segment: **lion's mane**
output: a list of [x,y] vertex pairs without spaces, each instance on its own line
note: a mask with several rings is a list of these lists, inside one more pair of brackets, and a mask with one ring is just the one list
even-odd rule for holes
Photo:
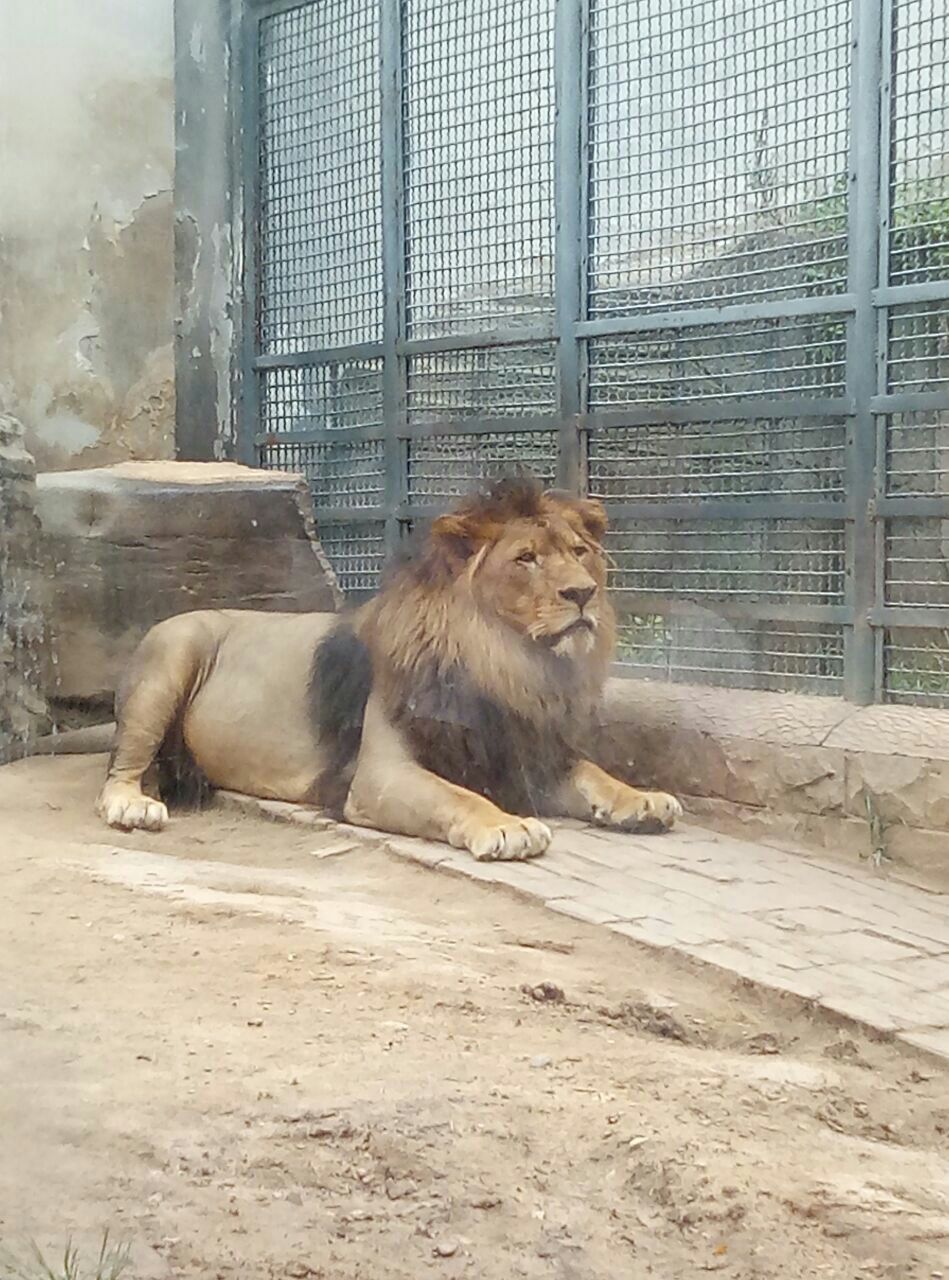
[[[466,568],[469,551],[448,537],[426,536],[392,568],[378,596],[338,624],[316,652],[311,683],[311,706],[316,730],[331,759],[316,790],[327,807],[341,812],[354,771],[369,692],[378,691],[391,722],[401,730],[417,763],[452,782],[484,795],[509,812],[530,816],[544,811],[544,802],[583,751],[612,653],[613,626],[608,604],[592,651],[576,659],[562,657],[527,639],[475,602]],[[522,477],[501,481],[455,510],[458,529],[475,530],[481,542],[491,542],[512,519],[543,519],[547,496],[533,479]]]

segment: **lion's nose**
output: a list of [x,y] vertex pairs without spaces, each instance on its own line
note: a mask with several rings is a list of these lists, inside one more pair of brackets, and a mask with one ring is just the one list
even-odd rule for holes
[[571,587],[560,589],[560,595],[565,599],[576,604],[581,611],[593,595],[596,589],[593,585],[581,587]]

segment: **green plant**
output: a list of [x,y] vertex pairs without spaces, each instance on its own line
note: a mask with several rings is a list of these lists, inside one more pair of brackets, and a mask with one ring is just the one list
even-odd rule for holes
[[81,1258],[79,1249],[70,1240],[66,1242],[61,1261],[49,1262],[35,1241],[31,1242],[26,1258],[19,1257],[5,1250],[0,1253],[0,1280],[119,1280],[131,1264],[129,1244],[112,1244],[107,1229],[103,1235],[98,1254],[90,1269]]

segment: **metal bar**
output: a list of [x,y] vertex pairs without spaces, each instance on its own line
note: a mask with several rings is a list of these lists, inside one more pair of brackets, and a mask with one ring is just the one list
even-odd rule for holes
[[734,620],[744,619],[767,622],[807,622],[841,624],[848,622],[850,615],[846,605],[816,605],[798,601],[790,602],[767,601],[759,602],[735,600],[687,600],[641,591],[612,587],[609,592],[619,607],[621,621],[623,615],[646,616],[683,616],[706,617],[711,616]]
[[[652,520],[696,519],[705,522],[747,519],[787,519],[812,518],[842,520],[846,518],[845,509],[827,504],[814,504],[816,510],[790,511],[780,508],[776,509],[773,503],[750,503],[745,505],[752,510],[738,509],[738,504],[725,505],[722,510],[713,510],[711,502],[702,511],[684,504],[657,504],[659,511],[643,510],[648,504],[619,504],[620,511],[613,505],[607,503],[607,513],[610,519],[642,518],[644,522]],[[404,518],[412,518],[429,509],[425,504],[403,503],[400,509]]]
[[404,416],[396,425],[396,430],[401,438],[429,438],[435,436],[463,438],[469,436],[542,431],[549,432],[556,429],[557,421],[555,417],[534,414],[521,417],[508,416],[504,417],[453,418],[449,419],[411,420]]
[[848,325],[847,362],[847,388],[856,408],[848,424],[847,459],[847,493],[856,517],[848,527],[846,595],[851,615],[844,642],[844,694],[850,701],[865,704],[877,697],[875,641],[870,615],[873,606],[877,547],[875,526],[869,514],[875,491],[876,460],[876,427],[871,401],[877,387],[877,316],[872,293],[878,282],[878,258],[881,230],[879,219],[881,183],[880,122],[880,72],[883,0],[853,0],[850,108],[850,179],[848,221],[848,284],[856,306]]
[[385,506],[365,507],[354,507],[348,506],[340,507],[320,505],[316,513],[318,523],[322,526],[329,524],[339,524],[384,523],[387,513]]
[[878,604],[873,607],[871,616],[875,625],[882,628],[939,629],[949,628],[949,606],[899,606]]
[[403,414],[402,418],[373,426],[346,428],[324,426],[321,419],[304,417],[297,420],[310,425],[284,432],[261,432],[254,437],[257,445],[273,445],[292,443],[347,443],[388,439],[391,435],[400,440],[427,439],[435,436],[462,439],[474,436],[502,434],[514,431],[521,433],[542,432],[549,433],[557,428],[556,418],[535,416],[524,418],[452,419],[441,422],[409,422]]
[[876,306],[893,306],[924,302],[933,302],[949,300],[949,279],[941,279],[906,285],[882,285],[873,291],[873,299]]
[[[782,693],[786,691],[786,677],[773,670],[731,670],[722,667],[704,668],[693,667],[672,670],[664,663],[652,663],[621,657],[611,664],[610,677],[620,680],[661,680],[673,683],[680,689],[694,687],[739,688],[743,690]],[[806,692],[818,694],[835,694],[839,680],[835,675],[810,673],[803,677],[807,681]],[[714,682],[707,679],[711,675],[718,677]]]
[[887,496],[883,495],[875,500],[871,509],[871,517],[878,520],[901,516],[949,519],[949,495],[935,496],[924,495],[914,496]]
[[583,320],[576,326],[578,335],[586,338],[608,336],[709,325],[715,325],[764,319],[780,319],[809,316],[851,313],[856,307],[853,293],[795,298],[772,302],[747,303],[721,307],[712,306],[684,308],[680,311],[660,311],[623,317]]
[[398,506],[398,514],[401,520],[408,522],[431,521],[441,514],[445,504],[434,498],[430,503],[405,501]]
[[556,337],[556,328],[547,321],[533,323],[526,321],[515,329],[487,329],[469,333],[445,335],[426,338],[400,339],[396,347],[400,355],[417,355],[498,347],[507,347],[553,341]]
[[406,439],[439,436],[462,438],[469,436],[542,431],[549,432],[556,429],[557,421],[554,416],[531,415],[522,417],[509,416],[503,417],[456,418],[437,420],[410,421],[404,416],[396,425],[397,435]]
[[240,25],[241,104],[239,141],[243,178],[241,199],[242,211],[241,241],[243,257],[241,311],[241,381],[237,431],[237,455],[240,462],[256,466],[259,460],[253,439],[260,420],[260,386],[254,363],[260,340],[258,297],[260,213],[260,165],[259,142],[260,111],[259,92],[259,14],[243,7]]
[[255,16],[266,17],[292,9],[301,8],[311,3],[316,3],[318,0],[244,0],[245,7],[255,12]]
[[784,398],[776,396],[770,399],[754,398],[741,401],[716,400],[647,404],[640,404],[619,410],[585,412],[579,416],[583,430],[594,431],[612,428],[648,424],[665,424],[767,419],[844,417],[854,412],[854,401],[849,397]]
[[[590,292],[590,260],[592,249],[591,218],[591,204],[593,155],[591,137],[590,98],[591,43],[591,8],[595,0],[581,0],[581,55],[580,148],[581,174],[579,242],[579,301],[578,324],[589,318]],[[578,404],[580,416],[586,411],[588,403],[589,379],[588,342],[575,332],[578,356]],[[581,492],[588,492],[589,452],[590,435],[578,417],[579,446],[581,470]]]
[[257,355],[252,361],[254,369],[259,370],[323,366],[332,364],[356,362],[382,358],[384,349],[379,342],[353,344],[341,347],[286,353],[270,353]]
[[[886,489],[887,433],[887,420],[877,414],[874,418],[877,466],[876,475],[876,495],[871,503],[867,514],[874,523],[875,534],[874,551],[874,573],[872,597],[874,602],[884,601],[886,593],[886,560],[885,525],[875,517],[880,494]],[[881,701],[884,695],[885,679],[885,632],[874,623],[871,612],[874,641],[874,700]],[[882,322],[878,327],[879,340],[885,350],[885,330]],[[879,313],[879,320],[884,321],[883,313]]]
[[580,405],[580,350],[576,330],[581,317],[581,209],[585,184],[581,137],[584,92],[586,5],[583,0],[559,0],[555,9],[555,129],[554,150],[555,226],[555,288],[559,425],[557,481],[560,488],[579,493],[582,476],[579,423]]
[[894,23],[893,0],[880,0],[881,14],[880,62],[879,175],[878,199],[879,203],[878,271],[877,288],[872,292],[876,313],[876,394],[871,400],[871,409],[875,414],[877,458],[875,495],[869,512],[875,530],[872,623],[874,630],[874,700],[883,700],[886,681],[885,652],[886,630],[874,619],[874,611],[885,602],[887,587],[885,522],[876,518],[879,500],[888,486],[887,438],[889,418],[876,410],[878,395],[887,393],[889,376],[889,308],[891,207],[893,195],[891,178],[893,121]]
[[878,414],[887,414],[933,410],[941,410],[949,408],[949,384],[945,389],[931,392],[897,392],[874,395],[870,402],[871,411]]
[[[349,428],[331,428],[315,424],[311,426],[284,432],[260,432],[253,438],[257,447],[266,447],[297,444],[337,444],[342,446],[357,443],[385,440],[390,433],[390,427],[381,424],[377,426]],[[300,421],[313,421],[304,418]]]
[[383,413],[387,429],[385,437],[385,546],[389,556],[396,551],[402,530],[395,512],[404,498],[407,486],[403,452],[396,426],[404,418],[406,398],[405,362],[399,351],[399,344],[404,338],[405,241],[402,108],[402,0],[382,0],[380,11],[381,35],[381,150],[383,301]]
[[845,501],[786,501],[779,497],[751,499],[688,499],[673,501],[644,499],[637,501],[613,501],[598,494],[605,501],[609,518],[640,520],[734,520],[811,519],[844,521],[854,519],[849,503]]

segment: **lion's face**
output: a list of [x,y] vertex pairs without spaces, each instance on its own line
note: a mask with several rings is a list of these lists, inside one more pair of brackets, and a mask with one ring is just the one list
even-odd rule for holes
[[607,523],[601,505],[596,502],[547,493],[535,498],[533,507],[495,510],[482,506],[460,511],[436,521],[432,531],[434,540],[455,549],[458,587],[470,592],[482,612],[497,618],[533,644],[567,659],[582,658],[606,639],[602,629],[611,627],[612,616],[606,597],[606,563],[600,542]]
[[592,651],[602,619],[606,571],[602,550],[579,520],[553,513],[545,518],[514,520],[497,541],[487,547],[480,562],[472,565],[471,589],[482,608],[490,610],[530,640],[568,658]]

